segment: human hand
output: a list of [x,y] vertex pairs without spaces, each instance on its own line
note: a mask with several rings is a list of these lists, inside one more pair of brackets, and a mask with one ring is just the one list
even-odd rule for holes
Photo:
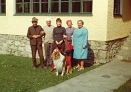
[[40,34],[41,35],[37,37],[43,37],[44,36],[45,38],[46,33],[43,31],[41,31]]
[[74,46],[73,42],[71,45]]
[[42,35],[46,33],[43,31],[41,31],[40,34],[42,34]]
[[37,35],[36,38],[39,38],[40,36],[41,35]]
[[63,38],[67,38],[67,36],[65,35],[63,35]]
[[73,43],[71,44],[73,47],[74,50],[74,44]]
[[59,44],[58,41],[55,41],[57,45]]
[[85,47],[87,46],[83,46],[83,49],[87,48]]
[[36,38],[37,38],[37,35],[34,35],[31,37]]
[[64,41],[62,39],[58,44],[60,44]]
[[40,37],[40,35],[34,35],[31,37],[35,38],[35,39]]

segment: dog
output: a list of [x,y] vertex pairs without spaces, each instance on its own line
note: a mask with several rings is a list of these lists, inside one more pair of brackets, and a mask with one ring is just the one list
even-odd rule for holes
[[65,73],[66,67],[66,65],[65,56],[60,53],[59,49],[55,49],[52,54],[51,57],[53,60],[54,66],[56,70],[56,75],[57,77],[60,73],[62,77]]

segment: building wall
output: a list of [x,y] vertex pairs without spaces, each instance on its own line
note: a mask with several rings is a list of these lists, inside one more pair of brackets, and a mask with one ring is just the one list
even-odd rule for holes
[[121,38],[125,37],[129,35],[131,31],[131,0],[123,0],[123,16],[113,16],[114,2],[114,0],[108,0],[108,19],[107,26],[108,24],[107,29],[108,29],[107,34],[107,40],[112,40]]
[[[55,22],[56,18],[60,17],[63,21],[63,26],[66,27],[67,27],[65,22],[67,19],[71,19],[73,22],[73,26],[76,27],[77,27],[77,20],[81,19],[84,20],[85,24],[84,26],[88,28],[89,32],[89,40],[95,40],[106,41],[107,29],[107,17],[108,1],[106,0],[93,0],[93,16],[62,16],[47,16],[50,17],[52,19],[52,23],[55,27],[56,23]],[[31,26],[31,20],[33,16],[14,16],[15,14],[15,0],[8,0],[6,3],[6,16],[0,16],[0,20],[2,24],[3,23],[0,28],[0,34],[6,34],[19,35],[23,35],[25,36],[27,32],[28,27]],[[46,16],[36,16],[39,20],[39,24],[42,26],[46,25],[45,24],[45,19],[48,17]]]

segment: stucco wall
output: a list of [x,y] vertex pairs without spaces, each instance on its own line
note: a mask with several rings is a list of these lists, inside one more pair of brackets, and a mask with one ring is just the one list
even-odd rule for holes
[[[65,21],[68,19],[71,19],[73,22],[73,26],[76,27],[77,27],[77,25],[76,23],[78,19],[80,19],[84,20],[85,24],[84,26],[86,26],[88,28],[89,32],[89,40],[95,40],[106,41],[107,29],[107,14],[108,4],[108,0],[93,0],[93,16],[78,16],[80,15],[76,16],[48,16],[52,19],[52,24],[55,25],[56,25],[55,20],[58,17],[60,17],[63,21],[63,26],[66,27]],[[27,29],[30,25],[31,27],[31,18],[34,16],[13,16],[15,13],[15,0],[9,0],[5,3],[7,4],[6,7],[7,8],[6,13],[7,11],[6,16],[0,16],[0,20],[2,24],[1,25],[0,30],[0,34],[5,34],[22,35],[26,35],[27,31]],[[39,24],[42,26],[46,25],[45,24],[45,19],[48,17],[46,16],[36,16],[39,20]]]
[[123,16],[113,16],[114,2],[114,0],[108,0],[108,19],[107,26],[108,24],[107,30],[108,28],[107,35],[107,40],[112,40],[125,37],[128,36],[131,31],[131,0],[123,0]]

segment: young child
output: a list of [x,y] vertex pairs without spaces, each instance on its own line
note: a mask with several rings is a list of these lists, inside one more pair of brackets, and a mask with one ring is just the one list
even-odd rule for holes
[[73,50],[72,41],[71,37],[67,37],[65,46],[66,54],[67,68],[66,75],[67,73],[67,75],[72,73],[72,60]]

